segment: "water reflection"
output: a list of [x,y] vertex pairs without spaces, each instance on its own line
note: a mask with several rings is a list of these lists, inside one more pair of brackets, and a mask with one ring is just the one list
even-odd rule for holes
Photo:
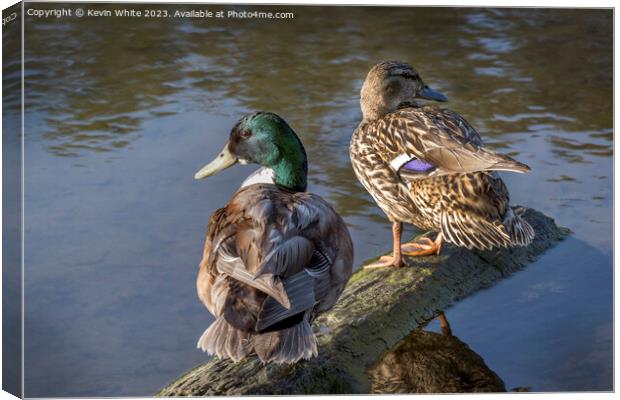
[[371,383],[371,393],[377,394],[410,393],[453,393],[476,392],[505,392],[506,388],[501,378],[487,366],[482,358],[454,335],[443,312],[439,312],[438,318],[441,323],[441,334],[423,330],[423,326],[412,332],[392,350],[383,355],[380,361],[368,370]]
[[[574,231],[576,237],[611,257],[613,127],[612,122],[612,14],[610,10],[262,6],[295,13],[295,20],[157,19],[103,18],[27,19],[25,56],[26,142],[26,298],[26,396],[146,395],[206,358],[194,349],[195,340],[210,321],[194,296],[194,280],[208,216],[228,200],[250,169],[227,171],[206,185],[193,183],[193,171],[219,151],[233,123],[243,114],[260,108],[281,114],[301,136],[310,158],[310,190],[327,198],[345,218],[356,244],[357,263],[389,249],[390,232],[384,216],[354,176],[347,156],[350,136],[361,118],[358,100],[360,86],[369,67],[381,59],[403,59],[415,64],[427,82],[450,97],[450,106],[478,128],[488,144],[529,164],[534,172],[523,176],[504,174],[513,202],[540,209]],[[612,298],[598,297],[588,305],[602,327],[612,318],[595,313]],[[569,269],[576,282],[583,282],[589,266]],[[557,313],[569,317],[576,306],[567,301]],[[199,5],[157,5],[168,10],[195,8]],[[19,63],[7,66],[4,74],[19,75]],[[580,289],[584,295],[597,296],[595,284]],[[115,4],[94,4],[91,9],[113,9]],[[66,5],[36,3],[37,8],[62,7]],[[569,359],[571,350],[562,348],[557,355]],[[17,113],[19,96],[8,100]],[[520,342],[524,353],[532,352],[531,344]],[[214,12],[230,7],[209,5]],[[152,6],[135,4],[131,7],[142,10]],[[519,331],[532,330],[524,323]]]
[[146,115],[140,113],[146,110],[155,110],[169,100],[179,89],[173,83],[183,77],[175,61],[186,53],[170,40],[160,39],[174,36],[174,25],[162,24],[150,20],[142,21],[129,30],[126,21],[119,18],[99,19],[92,27],[93,20],[76,18],[70,21],[66,19],[31,20],[26,24],[25,73],[26,105],[30,112],[43,114],[45,127],[42,137],[47,141],[48,150],[58,156],[80,156],[89,151],[106,152],[125,147],[140,136],[131,134],[137,132]]

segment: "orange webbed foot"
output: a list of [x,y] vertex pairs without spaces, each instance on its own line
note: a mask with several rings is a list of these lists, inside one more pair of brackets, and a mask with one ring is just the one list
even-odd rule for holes
[[382,256],[376,261],[363,267],[365,269],[369,269],[386,268],[390,267],[397,268],[404,266],[404,262],[402,259],[402,257],[396,258],[392,256]]
[[401,245],[401,250],[402,254],[409,256],[417,256],[438,255],[441,251],[443,240],[440,233],[435,241],[433,241],[427,237],[423,237],[415,241],[407,243]]

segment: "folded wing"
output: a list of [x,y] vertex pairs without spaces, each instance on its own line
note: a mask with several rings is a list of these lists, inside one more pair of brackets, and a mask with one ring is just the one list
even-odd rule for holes
[[[460,115],[449,110],[431,107],[424,107],[422,112],[417,108],[409,108],[400,110],[385,117],[386,129],[391,141],[396,144],[396,151],[392,160],[388,160],[397,172],[402,169],[403,175],[413,178],[424,176],[432,176],[456,173],[468,173],[482,171],[502,170],[523,173],[531,170],[528,166],[517,161],[508,156],[500,154],[485,148],[479,135]],[[419,164],[411,166],[411,162],[417,160]],[[427,167],[420,171],[419,167]]]

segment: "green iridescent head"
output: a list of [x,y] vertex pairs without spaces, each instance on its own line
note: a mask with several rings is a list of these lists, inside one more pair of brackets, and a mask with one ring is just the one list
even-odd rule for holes
[[295,191],[305,191],[307,186],[307,159],[305,150],[299,138],[289,125],[280,117],[274,113],[264,112],[256,112],[245,116],[237,122],[230,133],[230,137],[223,150],[213,161],[196,173],[195,179],[200,179],[210,176],[231,166],[238,162],[242,164],[253,163],[272,169],[274,173],[274,180],[276,184]]

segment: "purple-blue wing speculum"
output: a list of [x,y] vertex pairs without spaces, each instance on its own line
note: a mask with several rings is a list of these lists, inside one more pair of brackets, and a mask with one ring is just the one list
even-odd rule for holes
[[436,167],[432,164],[418,159],[414,159],[404,164],[402,168],[418,173],[427,172],[435,168]]

